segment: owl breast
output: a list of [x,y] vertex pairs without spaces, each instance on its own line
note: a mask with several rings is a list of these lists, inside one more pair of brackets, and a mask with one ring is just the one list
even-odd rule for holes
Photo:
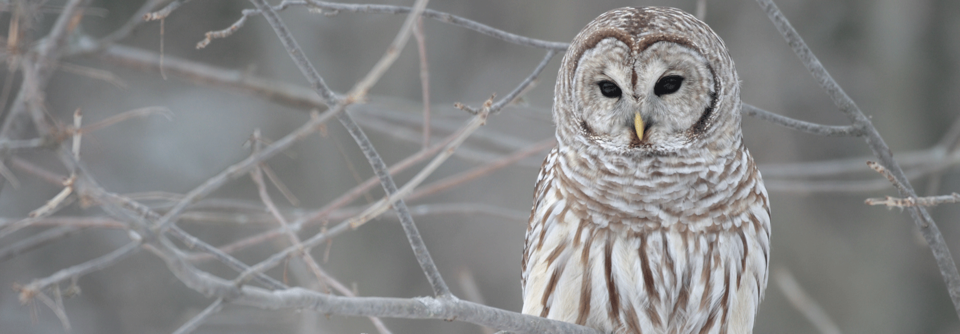
[[609,333],[748,333],[752,331],[754,315],[766,285],[769,248],[769,219],[764,190],[757,171],[746,151],[716,161],[720,166],[713,168],[694,168],[695,161],[687,161],[688,169],[668,165],[684,162],[671,158],[652,158],[643,160],[647,166],[626,163],[619,167],[650,171],[618,180],[597,181],[590,173],[611,173],[606,168],[587,158],[576,159],[575,166],[570,166],[561,149],[554,149],[544,163],[536,190],[537,196],[526,235],[523,283],[524,313],[585,325]]

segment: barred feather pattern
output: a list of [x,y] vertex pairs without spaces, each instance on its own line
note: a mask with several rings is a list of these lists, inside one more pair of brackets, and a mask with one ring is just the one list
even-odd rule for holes
[[[558,124],[558,146],[546,157],[536,183],[534,203],[526,234],[522,263],[523,313],[585,325],[607,333],[751,333],[757,309],[767,284],[770,247],[770,207],[761,176],[741,138],[739,89],[737,75],[720,39],[702,22],[673,8],[623,8],[603,14],[576,37],[561,66],[555,96],[554,116]],[[706,62],[713,73],[709,107],[696,117],[697,121],[675,141],[644,138],[644,143],[618,146],[616,136],[605,137],[589,124],[582,106],[592,102],[578,100],[576,77],[579,67],[590,66],[590,51],[602,45],[592,34],[612,26],[621,27],[636,40],[623,42],[636,54],[644,51],[644,36],[655,34],[665,35],[663,26],[688,26],[669,39],[693,48],[694,59]],[[706,55],[708,47],[720,48],[721,52]]]

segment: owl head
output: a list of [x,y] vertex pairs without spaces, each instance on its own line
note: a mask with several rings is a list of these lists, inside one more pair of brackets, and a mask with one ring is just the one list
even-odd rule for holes
[[594,149],[630,156],[667,155],[690,149],[725,150],[740,144],[740,106],[738,79],[734,65],[722,41],[705,23],[678,9],[663,7],[627,8],[613,9],[601,15],[587,25],[575,38],[563,59],[555,89],[554,117],[557,124],[557,136],[561,146]]

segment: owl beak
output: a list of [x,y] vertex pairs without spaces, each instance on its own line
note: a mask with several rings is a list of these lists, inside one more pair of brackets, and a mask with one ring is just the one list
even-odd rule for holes
[[639,112],[636,112],[634,118],[634,125],[635,129],[638,139],[643,140],[644,136],[644,131],[645,127],[644,122]]

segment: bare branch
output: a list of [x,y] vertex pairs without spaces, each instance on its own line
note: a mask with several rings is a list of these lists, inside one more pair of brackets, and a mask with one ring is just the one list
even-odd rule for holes
[[493,104],[490,108],[490,112],[494,114],[499,113],[502,108],[511,103],[524,92],[533,84],[549,62],[557,52],[556,50],[548,50],[543,59],[529,76],[522,81],[515,89],[506,95],[500,100]]
[[541,152],[556,145],[556,138],[552,138],[536,143],[527,148],[519,150],[514,153],[500,159],[492,161],[486,164],[434,182],[411,194],[407,199],[411,201],[439,192],[443,191],[468,181],[488,174],[496,170],[512,164],[535,153]]
[[373,67],[364,78],[359,81],[347,95],[345,102],[349,104],[363,101],[366,97],[367,93],[393,63],[399,55],[400,51],[405,47],[407,41],[426,6],[428,0],[417,0],[414,5],[413,9],[401,27],[399,32],[389,46],[382,57]]
[[0,176],[0,180],[8,180],[15,190],[20,188],[20,183],[18,179],[14,173],[0,160]]
[[332,106],[338,103],[339,97],[330,89],[316,70],[305,54],[272,7],[267,4],[265,0],[250,0],[261,13],[273,29],[291,57],[312,88],[323,98],[324,102],[327,106]]
[[696,4],[695,15],[699,20],[704,20],[707,12],[707,1],[705,0],[697,0]]
[[[475,21],[451,14],[428,9],[424,9],[422,16],[428,18],[472,30],[513,44],[557,51],[564,51],[569,47],[569,43],[553,42],[536,39],[518,35],[494,28]],[[285,0],[280,5],[272,7],[275,11],[285,9],[290,6],[306,6],[320,9],[330,14],[335,14],[341,12],[370,13],[397,14],[409,14],[413,8],[400,6],[367,4],[350,4],[334,3],[310,0]],[[247,16],[261,13],[259,7],[257,11],[244,12],[244,20]]]
[[20,288],[20,300],[22,303],[28,301],[35,295],[50,286],[65,280],[80,277],[89,273],[101,270],[115,264],[129,256],[134,254],[140,250],[141,241],[133,241],[105,255],[87,262],[61,270],[50,276],[42,279],[35,280],[29,284]]
[[[483,305],[486,304],[472,273],[468,268],[461,269],[458,274],[458,281],[468,300],[475,303]],[[494,330],[489,327],[481,327],[484,334],[493,334]]]
[[222,309],[224,298],[219,298],[201,312],[185,323],[175,331],[172,333],[177,334],[187,334],[191,333],[195,330],[212,315],[219,313]]
[[254,14],[259,14],[259,11],[249,10],[244,10],[241,17],[237,21],[227,28],[220,30],[207,32],[204,39],[197,43],[196,49],[203,49],[211,43],[213,39],[224,38],[228,37],[244,26],[248,18]]
[[144,17],[152,9],[164,1],[165,0],[147,0],[128,20],[125,24],[98,41],[98,49],[102,50],[104,48],[128,36],[141,24],[146,21]]
[[34,149],[43,147],[49,145],[48,141],[43,138],[33,138],[35,139],[21,140],[16,140],[0,139],[0,150],[17,150]]
[[101,80],[111,84],[112,85],[117,88],[126,88],[127,86],[123,80],[109,71],[63,62],[58,65],[58,68],[65,71],[97,80]]
[[[300,256],[304,263],[309,267],[316,278],[320,286],[325,287],[328,283],[334,286],[340,292],[348,296],[352,296],[352,292],[348,289],[344,287],[341,283],[321,269],[319,265],[310,253],[307,248],[304,248],[299,238],[294,232],[289,229],[289,225],[272,200],[266,189],[266,185],[263,179],[262,172],[263,162],[260,167],[255,168],[250,173],[253,180],[257,186],[259,195],[262,201],[286,233],[293,246],[301,249]],[[382,334],[390,334],[389,330],[378,317],[368,317],[371,321]],[[253,137],[254,147],[254,152],[259,150],[261,145],[259,129],[255,129]]]
[[160,10],[155,12],[150,13],[142,15],[142,20],[147,21],[163,20],[169,16],[173,11],[177,9],[182,5],[190,1],[191,0],[174,0],[166,6]]
[[742,106],[742,111],[745,115],[753,117],[793,129],[817,135],[832,136],[863,136],[862,132],[853,126],[835,126],[823,125],[797,120],[783,116],[761,109],[749,104],[744,103]]
[[[33,119],[36,127],[41,130],[41,134],[45,134],[42,122],[37,122],[38,111],[27,113],[30,108],[35,110],[38,96],[46,87],[50,77],[53,73],[69,34],[78,26],[84,10],[90,0],[70,0],[66,4],[46,38],[35,46],[36,57],[26,57],[22,59],[23,82],[16,98],[9,110],[0,129],[0,138],[15,139],[22,139],[29,128],[26,124]],[[10,151],[0,149],[0,161],[5,161]],[[32,108],[27,104],[35,104]]]
[[83,228],[74,226],[63,226],[65,227],[52,228],[20,240],[10,245],[0,249],[0,263],[24,253],[52,242],[56,241],[80,231]]
[[54,289],[54,293],[57,298],[54,300],[47,296],[43,292],[39,292],[34,296],[38,299],[54,312],[66,332],[71,332],[71,327],[69,319],[63,306],[62,300],[62,296],[60,294],[59,289]]
[[429,68],[427,58],[425,42],[425,38],[423,30],[423,20],[421,16],[414,27],[414,36],[417,43],[420,62],[420,75],[423,109],[423,148],[425,149],[430,146],[430,99]]
[[865,200],[865,204],[870,205],[884,205],[888,207],[897,207],[901,208],[913,206],[925,206],[927,207],[934,206],[945,203],[956,203],[960,202],[960,194],[956,193],[950,195],[932,196],[928,197],[906,198],[897,198],[888,196],[884,199],[876,198],[870,198]]
[[[890,170],[891,179],[902,185],[898,190],[902,197],[917,197],[903,171],[893,157],[891,151],[869,119],[860,110],[854,102],[833,79],[781,12],[771,0],[756,0],[805,66],[831,98],[840,111],[848,117],[854,127],[862,131],[866,141],[883,166]],[[915,206],[907,208],[929,246],[937,263],[956,312],[960,317],[960,274],[949,250],[936,224],[924,208]]]
[[[442,299],[454,299],[438,270],[418,231],[402,198],[398,198],[390,201],[397,212],[408,240],[420,265],[432,287],[435,294]],[[392,198],[398,190],[389,173],[385,164],[375,150],[369,140],[363,132],[350,117],[346,112],[337,116],[339,120],[355,139],[369,161],[379,179],[387,195]]]
[[[168,74],[196,84],[209,85],[238,90],[242,93],[251,94],[270,101],[291,107],[306,110],[327,108],[323,100],[313,91],[300,85],[257,77],[243,71],[225,69],[168,55],[164,59],[164,71]],[[145,71],[160,72],[159,63],[160,55],[151,51],[119,45],[114,45],[98,55],[100,59],[112,65],[118,65]]]
[[233,283],[201,272],[168,249],[152,246],[146,247],[166,262],[169,269],[190,288],[205,294],[221,297],[229,297],[232,303],[270,309],[311,309],[324,314],[337,314],[351,316],[368,316],[422,319],[437,319],[463,321],[490,327],[525,333],[584,333],[597,334],[597,330],[569,323],[516,313],[453,298],[439,298],[423,297],[411,299],[368,297],[343,297],[317,293],[301,288],[293,288],[276,291],[269,291],[249,286],[238,287]]
[[806,293],[793,276],[786,268],[781,267],[775,270],[774,277],[778,286],[787,298],[788,301],[798,310],[823,334],[840,334],[841,332],[836,324],[830,318],[824,310]]
[[168,108],[159,106],[150,106],[127,111],[109,117],[96,123],[88,125],[82,128],[78,127],[80,133],[90,133],[134,117],[144,117],[156,114],[162,116],[168,120],[172,120],[173,114]]
[[[457,133],[457,137],[452,141],[426,166],[400,189],[387,190],[387,197],[372,205],[361,214],[351,220],[351,227],[356,228],[370,220],[380,215],[392,206],[396,208],[398,204],[420,184],[424,180],[438,168],[466,139],[472,133],[486,122],[488,114],[486,109],[477,115],[467,123],[461,131]],[[379,178],[380,172],[376,172]],[[372,144],[368,144],[372,148]]]
[[[312,222],[315,223],[325,220],[331,213],[355,200],[371,188],[378,184],[378,178],[375,176],[368,179],[361,184],[346,192],[336,199],[312,213],[307,214],[303,217],[290,224],[290,229],[294,231],[298,231],[305,225]],[[413,155],[408,157],[391,167],[389,172],[394,175],[429,157],[437,152],[447,144],[456,138],[456,133],[442,141],[440,145],[435,145],[427,150],[422,150]],[[220,248],[220,250],[226,253],[231,253],[260,243],[269,240],[282,234],[282,230],[272,230],[263,233],[236,241]],[[189,259],[192,261],[199,261],[208,258],[207,256],[199,256]]]
[[340,105],[338,108],[330,110],[321,115],[312,117],[307,123],[255,154],[229,167],[225,170],[209,179],[188,193],[157,222],[161,230],[169,226],[175,219],[188,205],[205,196],[222,186],[228,181],[244,175],[259,163],[266,160],[316,131],[324,123],[344,108]]

